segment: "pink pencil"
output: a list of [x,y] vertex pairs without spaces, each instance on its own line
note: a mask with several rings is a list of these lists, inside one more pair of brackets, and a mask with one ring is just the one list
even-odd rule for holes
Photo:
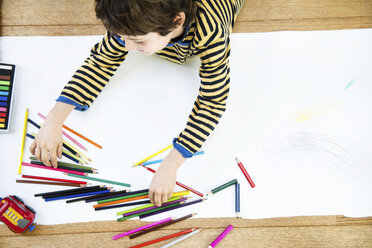
[[229,225],[214,241],[210,244],[208,248],[213,248],[228,234],[234,227],[231,225]]
[[129,235],[133,233],[138,232],[145,229],[161,224],[168,221],[172,220],[172,217],[170,217],[165,219],[152,223],[146,225],[132,230],[118,235],[112,237],[113,240],[115,240],[122,237]]
[[23,167],[24,166],[27,166],[37,168],[52,170],[56,171],[69,173],[79,175],[84,176],[88,175],[86,173],[69,170],[56,168],[46,166],[38,165],[22,162]]
[[[88,151],[85,147],[73,138],[68,134],[66,132],[62,131],[63,135],[67,138],[69,139],[78,146],[82,149],[86,151]],[[40,113],[38,113],[38,116],[45,120],[46,117],[44,116]]]

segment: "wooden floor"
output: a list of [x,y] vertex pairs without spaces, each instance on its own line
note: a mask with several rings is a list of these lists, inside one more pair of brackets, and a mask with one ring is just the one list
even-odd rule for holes
[[[330,248],[343,247],[372,247],[372,218],[346,218],[342,216],[305,216],[300,217],[261,219],[254,220],[226,218],[202,219],[193,219],[185,221],[133,240],[123,238],[116,241],[111,240],[112,236],[144,224],[137,221],[127,221],[119,224],[115,221],[93,222],[46,226],[42,225],[38,226],[33,233],[28,233],[21,235],[15,235],[4,226],[0,224],[0,248],[23,247],[126,247],[192,227],[204,229],[199,234],[175,247],[207,247],[212,240],[229,224],[233,224],[235,228],[218,247],[276,247],[302,247]],[[318,30],[372,28],[372,0],[247,0],[239,15],[234,32],[263,32],[287,30]],[[103,27],[95,17],[93,0],[2,0],[0,4],[1,11],[0,28],[0,36],[73,35],[97,35],[106,32]],[[153,245],[148,247],[159,247],[159,245]]]
[[[372,0],[247,0],[240,13],[233,32],[263,32],[285,30],[319,30],[342,29],[372,28]],[[94,0],[3,0],[1,8],[0,35],[5,36],[53,35],[92,35],[103,34],[105,31],[103,27],[95,17],[94,8]]]
[[[127,237],[113,241],[110,237],[143,225],[139,220],[121,222],[107,221],[79,223],[47,226],[43,225],[37,226],[33,233],[28,233],[21,235],[15,235],[4,226],[0,226],[0,247],[8,248],[17,247],[33,247],[37,248],[48,247],[72,248],[77,247],[128,247],[173,233],[190,228],[202,228],[201,232],[192,238],[178,244],[177,248],[205,248],[230,224],[235,225],[233,231],[222,241],[218,247],[239,248],[247,247],[252,248],[266,247],[285,248],[295,247],[302,248],[322,248],[357,247],[372,248],[372,218],[346,218],[342,216],[306,216],[300,217],[261,219],[254,220],[230,218],[208,219],[190,219],[131,240]],[[149,247],[159,247],[168,241],[163,242]]]

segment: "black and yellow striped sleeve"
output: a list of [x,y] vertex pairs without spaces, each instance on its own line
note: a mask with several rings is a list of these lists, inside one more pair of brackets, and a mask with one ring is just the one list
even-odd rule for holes
[[207,13],[199,13],[196,18],[200,19],[197,23],[196,38],[200,36],[200,42],[201,46],[197,53],[201,60],[201,65],[199,71],[201,83],[198,96],[195,102],[187,123],[185,128],[173,143],[177,150],[185,157],[190,157],[199,150],[210,134],[214,130],[226,108],[226,101],[229,93],[230,77],[229,57],[230,53],[230,43],[229,36],[234,18],[234,8],[230,1],[205,1],[204,6]]
[[119,42],[116,37],[107,32],[102,41],[98,43],[91,49],[90,56],[85,60],[83,64],[75,73],[62,91],[57,101],[67,103],[75,106],[75,109],[83,111],[89,108],[93,102],[108,82],[122,62],[124,61],[128,52],[124,45]]

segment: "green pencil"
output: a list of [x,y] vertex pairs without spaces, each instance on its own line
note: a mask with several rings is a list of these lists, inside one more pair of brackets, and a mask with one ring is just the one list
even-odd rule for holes
[[117,219],[117,221],[121,221],[132,218],[142,215],[150,213],[159,211],[160,210],[166,209],[180,205],[184,203],[185,202],[178,202],[176,203],[162,207],[160,207],[146,211],[138,213],[133,215],[127,216]]
[[237,179],[235,179],[233,180],[228,182],[210,191],[207,195],[211,195],[216,193],[230,186],[234,185],[238,182]]
[[[59,165],[62,165],[72,167],[83,169],[90,170],[94,171],[96,169],[88,166],[86,166],[76,164],[68,163],[60,161],[57,161],[58,166]],[[36,157],[32,156],[30,156],[29,159],[32,160],[40,162]]]
[[63,173],[69,176],[74,177],[82,178],[82,179],[95,181],[108,183],[111,184],[118,185],[126,187],[130,187],[130,184],[128,184],[120,182],[114,181],[103,179],[101,179],[93,177],[77,175],[68,173]]
[[[155,206],[155,205],[151,203],[149,204],[148,204],[141,206],[126,210],[118,212],[117,211],[117,215],[121,215],[125,214],[139,210],[146,208]],[[169,202],[180,199],[180,198],[184,196],[179,196],[177,197],[173,197],[168,199],[167,202]]]
[[140,193],[134,194],[118,197],[108,199],[100,200],[97,202],[98,204],[110,202],[118,200],[127,199],[140,196],[147,195],[148,195],[148,192],[144,192]]

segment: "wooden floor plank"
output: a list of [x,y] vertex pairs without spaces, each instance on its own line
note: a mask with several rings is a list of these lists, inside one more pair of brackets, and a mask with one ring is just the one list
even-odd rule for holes
[[[318,226],[316,227],[270,227],[248,228],[234,228],[232,232],[220,243],[220,247],[248,247],[252,248],[265,247],[275,247],[280,248],[297,247],[301,248],[308,247],[326,248],[345,247],[362,247],[368,248],[372,247],[372,226]],[[176,230],[163,230],[144,235],[131,240],[127,236],[114,241],[110,238],[119,233],[115,232],[62,234],[31,236],[3,237],[0,240],[0,247],[21,247],[20,244],[27,244],[27,247],[33,247],[37,248],[48,247],[71,247],[127,247],[154,239],[180,231],[185,229],[180,229]],[[225,228],[213,228],[211,229],[203,229],[198,235],[174,247],[182,248],[197,247],[207,247]],[[162,242],[155,246],[148,247],[159,247],[167,242]]]
[[[234,31],[239,33],[246,32],[263,32],[289,30],[321,30],[344,29],[372,28],[372,0],[366,0],[269,0],[263,1],[247,0],[239,14]],[[100,35],[104,34],[105,30],[100,21],[95,18],[94,0],[3,0],[1,8],[0,31],[0,36],[30,36],[35,35],[52,36],[56,35],[60,36],[73,35]]]

